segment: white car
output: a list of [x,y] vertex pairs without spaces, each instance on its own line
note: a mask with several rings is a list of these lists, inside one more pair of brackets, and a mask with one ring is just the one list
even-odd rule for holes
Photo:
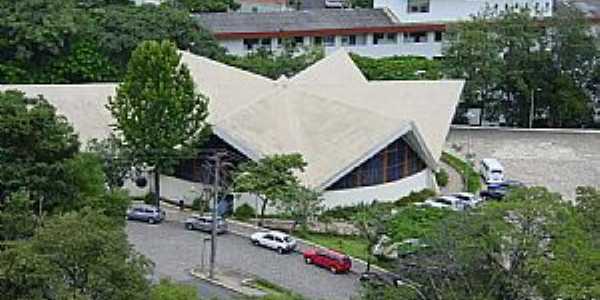
[[276,231],[268,231],[266,232],[257,232],[251,235],[250,239],[252,243],[256,245],[266,247],[275,250],[280,254],[286,253],[290,252],[294,250],[296,246],[296,241],[288,235],[282,232]]
[[431,198],[421,203],[416,203],[417,206],[449,209],[455,211],[462,211],[466,209],[467,205],[457,198],[450,196],[441,196],[439,197]]
[[482,202],[481,198],[476,196],[473,194],[465,192],[460,192],[462,193],[455,193],[448,195],[455,198],[456,198],[460,200],[469,207],[472,208],[478,205]]

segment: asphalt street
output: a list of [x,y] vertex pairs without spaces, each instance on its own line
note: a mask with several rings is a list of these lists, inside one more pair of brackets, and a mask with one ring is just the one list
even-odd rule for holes
[[[217,267],[226,270],[232,270],[254,275],[299,293],[311,299],[348,299],[352,296],[357,294],[359,286],[358,275],[353,273],[343,274],[333,274],[326,270],[310,265],[306,265],[299,253],[280,255],[268,249],[257,247],[251,244],[248,238],[229,233],[217,237]],[[127,230],[129,240],[135,248],[154,262],[156,275],[162,277],[168,277],[181,282],[199,282],[189,276],[189,269],[201,265],[202,240],[210,235],[197,231],[189,231],[185,230],[181,221],[167,221],[158,225],[151,225],[140,222],[128,221]],[[227,299],[236,298],[232,293],[227,294],[219,289],[210,290],[206,283],[198,283],[201,292],[212,292],[221,299]],[[205,255],[207,264],[210,244],[206,243]]]

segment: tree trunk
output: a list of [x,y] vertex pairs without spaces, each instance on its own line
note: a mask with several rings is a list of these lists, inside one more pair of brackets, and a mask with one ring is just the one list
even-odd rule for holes
[[265,198],[259,197],[263,202],[262,201],[261,213],[259,223],[258,225],[261,226],[263,225],[263,221],[267,204],[268,200]]
[[155,196],[155,200],[157,208],[160,208],[160,177],[159,170],[156,168],[155,167],[154,174],[154,180],[155,186],[154,184],[155,191],[154,189]]

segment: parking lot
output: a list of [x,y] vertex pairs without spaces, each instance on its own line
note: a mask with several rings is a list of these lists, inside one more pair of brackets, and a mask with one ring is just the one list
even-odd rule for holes
[[600,133],[581,133],[573,131],[537,131],[515,130],[481,129],[462,129],[452,128],[447,139],[447,147],[451,148],[455,145],[461,145],[463,155],[468,150],[469,139],[476,162],[483,158],[496,158],[503,164],[507,178],[519,180],[529,185],[547,186],[551,191],[558,192],[568,199],[574,199],[576,186],[593,186],[600,187]]
[[[346,274],[333,274],[326,270],[310,265],[306,265],[299,253],[280,255],[270,250],[253,246],[247,238],[230,233],[218,236],[217,251],[217,267],[226,270],[234,270],[257,276],[301,294],[311,299],[348,299],[357,293],[359,288],[358,275],[352,273]],[[170,277],[178,281],[188,281],[190,268],[199,266],[201,262],[202,239],[209,235],[196,231],[187,231],[181,222],[176,220],[168,220],[162,224],[156,225],[130,221],[127,225],[127,233],[130,241],[136,249],[152,260],[156,265],[155,271],[158,276],[165,277]],[[209,242],[206,246],[206,263],[208,263]]]

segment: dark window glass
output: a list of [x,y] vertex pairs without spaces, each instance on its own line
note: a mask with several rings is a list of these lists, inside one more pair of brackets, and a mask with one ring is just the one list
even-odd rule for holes
[[346,189],[355,187],[376,185],[388,182],[392,182],[407,176],[412,175],[422,170],[426,167],[424,163],[418,156],[402,138],[400,138],[372,157],[363,163],[348,174],[333,184],[329,189],[334,190]]

